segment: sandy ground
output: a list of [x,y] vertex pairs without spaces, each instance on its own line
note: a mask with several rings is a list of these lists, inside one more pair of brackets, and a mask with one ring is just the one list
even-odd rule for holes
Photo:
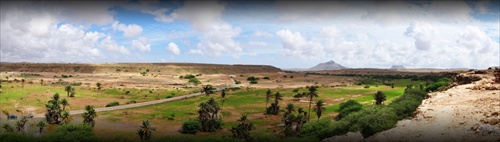
[[483,88],[487,87],[500,88],[500,84],[493,84],[493,75],[474,75],[479,76],[483,79],[469,84],[459,85],[442,92],[429,93],[430,98],[424,100],[415,113],[416,114],[414,118],[399,121],[394,128],[376,134],[371,137],[363,139],[359,133],[348,133],[347,135],[334,137],[323,140],[326,141],[343,141],[347,140],[352,141],[500,141],[500,90],[488,90]]

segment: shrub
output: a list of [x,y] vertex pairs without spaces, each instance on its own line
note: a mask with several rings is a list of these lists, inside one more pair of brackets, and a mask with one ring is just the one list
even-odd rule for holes
[[362,106],[360,105],[352,105],[354,106],[350,106],[345,108],[339,111],[341,112],[335,117],[335,120],[340,120],[346,116],[352,113],[357,112],[361,110],[362,110]]
[[165,98],[172,98],[174,96],[170,95]]
[[196,85],[201,84],[201,82],[196,78],[190,78],[188,82],[188,83],[192,83]]
[[260,79],[253,76],[251,76],[247,78],[247,81],[254,81],[255,79],[255,81]]
[[235,80],[235,84],[241,84],[241,81]]
[[119,102],[115,102],[117,101],[109,103],[105,106],[107,107],[118,106],[119,104]]
[[196,120],[188,120],[184,122],[182,126],[182,133],[189,134],[195,134],[200,131],[202,127],[200,122]]
[[370,86],[369,85],[365,85],[364,88],[370,88]]
[[370,136],[378,132],[380,132],[391,128],[397,123],[398,119],[398,117],[394,111],[390,107],[378,106],[372,106],[365,108],[361,111],[350,114],[343,119],[351,123],[351,128],[348,130],[353,132],[360,131],[365,138]]
[[250,84],[257,84],[258,83],[257,80],[254,80],[250,81]]
[[266,76],[267,77],[263,77],[263,79],[269,80],[270,78]]
[[299,88],[295,88],[294,90],[293,88],[293,92],[295,92],[295,93],[299,91]]
[[452,81],[450,78],[445,77],[438,80],[438,81],[430,85],[425,88],[425,91],[429,92],[430,91],[436,91],[440,89],[441,87],[445,87],[449,85]]
[[301,129],[301,136],[311,136],[316,137],[321,139],[331,137],[330,135],[332,128],[331,130],[332,125],[331,121],[328,119],[322,119],[324,120],[313,121],[304,124]]

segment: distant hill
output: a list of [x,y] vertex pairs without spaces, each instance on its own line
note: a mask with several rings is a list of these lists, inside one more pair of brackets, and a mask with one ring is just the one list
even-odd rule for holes
[[193,63],[117,63],[95,64],[85,64],[63,63],[8,63],[2,62],[0,66],[0,72],[12,71],[33,72],[64,72],[87,73],[113,73],[122,72],[137,73],[144,72],[147,68],[152,72],[164,74],[173,74],[196,73],[215,74],[213,73],[228,74],[255,73],[264,72],[280,72],[282,70],[273,66],[267,65],[233,65],[215,64]]
[[394,65],[390,68],[393,69],[407,69],[402,65]]
[[309,70],[338,70],[347,68],[343,66],[334,62],[333,60],[323,63],[321,63],[315,66],[310,68]]

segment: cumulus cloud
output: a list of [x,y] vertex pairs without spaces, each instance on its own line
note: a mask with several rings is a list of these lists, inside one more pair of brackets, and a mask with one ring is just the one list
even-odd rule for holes
[[208,55],[214,57],[218,57],[224,53],[232,56],[238,58],[243,50],[240,46],[240,43],[232,39],[239,35],[242,29],[233,27],[229,24],[224,22],[213,23],[210,30],[201,37],[196,50],[189,50],[189,53],[194,54]]
[[175,55],[179,55],[181,51],[180,50],[178,47],[174,42],[170,42],[168,45],[167,50],[168,51],[173,54]]
[[494,42],[485,32],[476,27],[473,27],[469,26],[465,28],[465,30],[459,32],[458,35],[458,39],[456,42],[466,48],[472,51],[476,51],[480,53],[491,53],[492,50],[497,49],[499,48],[499,44]]
[[118,52],[124,54],[130,55],[130,54],[129,50],[122,45],[119,45],[116,41],[112,39],[112,36],[108,35],[106,38],[101,41],[100,46],[102,48],[106,49],[110,51]]
[[135,37],[141,34],[143,30],[141,26],[135,24],[131,24],[127,25],[119,23],[119,21],[114,21],[112,25],[113,30],[123,31],[124,37],[129,37],[127,38],[134,37]]
[[140,37],[139,39],[135,40],[133,40],[131,46],[132,44],[132,48],[134,48],[138,49],[142,52],[149,51],[151,50],[150,45],[148,39],[144,37]]
[[409,37],[413,37],[415,40],[414,44],[417,49],[423,50],[427,50],[431,49],[433,42],[433,38],[435,38],[439,33],[433,26],[428,23],[422,22],[414,22],[409,25],[409,26],[404,34]]

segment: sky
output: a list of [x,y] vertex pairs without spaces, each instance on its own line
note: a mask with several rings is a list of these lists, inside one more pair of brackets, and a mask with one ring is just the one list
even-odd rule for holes
[[93,2],[79,1],[75,2],[59,1],[0,1],[1,27],[0,58],[2,62],[75,63],[155,62],[182,62],[228,64],[259,64],[276,66],[283,69],[298,68],[309,68],[319,63],[332,60],[344,66],[352,68],[388,68],[394,65],[402,65],[408,68],[486,68],[500,65],[499,31],[500,27],[499,1],[344,1],[220,1],[177,1],[115,1]]

